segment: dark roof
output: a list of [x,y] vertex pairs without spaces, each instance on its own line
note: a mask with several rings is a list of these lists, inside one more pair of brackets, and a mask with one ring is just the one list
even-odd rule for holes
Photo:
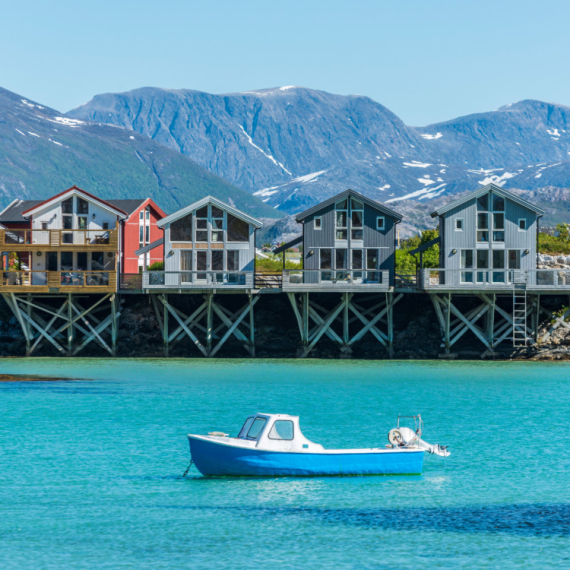
[[163,237],[135,251],[135,255],[137,255],[138,256],[148,252],[157,247],[163,245],[164,241],[164,237]]
[[30,216],[35,209],[44,204],[47,204],[63,196],[72,191],[80,193],[92,199],[92,200],[111,208],[120,214],[127,216],[126,212],[116,206],[112,205],[107,201],[100,198],[74,185],[74,186],[47,199],[39,202],[34,206],[33,206],[23,211],[23,215],[30,214]]
[[139,208],[142,203],[146,201],[146,197],[142,199],[121,199],[117,200],[111,199],[106,201],[113,206],[122,210],[130,215]]
[[26,223],[30,220],[22,217],[22,212],[34,207],[43,202],[42,200],[22,200],[16,199],[5,209],[0,214],[0,222],[5,223]]
[[399,221],[401,221],[403,216],[380,203],[365,196],[351,189],[348,189],[322,202],[295,216],[296,221],[300,222],[309,216],[318,212],[324,208],[341,200],[350,196],[352,196],[373,208],[374,208],[383,213],[394,218]]
[[478,189],[458,199],[453,201],[431,213],[431,217],[434,218],[445,214],[457,207],[464,204],[473,199],[483,195],[492,190],[494,192],[517,203],[522,206],[534,212],[539,216],[544,215],[545,211],[517,195],[491,183],[481,187]]
[[303,240],[303,235],[300,235],[295,238],[289,242],[282,245],[274,250],[273,251],[274,254],[278,254],[302,242]]

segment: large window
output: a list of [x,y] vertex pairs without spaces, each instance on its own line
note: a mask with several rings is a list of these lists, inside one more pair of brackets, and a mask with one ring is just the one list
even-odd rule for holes
[[294,435],[294,431],[293,422],[289,420],[277,420],[273,425],[269,433],[268,438],[276,440],[293,440]]
[[228,213],[227,216],[227,242],[249,242],[249,223]]
[[187,215],[172,222],[170,226],[170,240],[173,242],[192,242],[192,214],[187,214]]
[[[473,269],[473,250],[461,250],[461,254],[460,263],[461,269]],[[460,276],[463,283],[469,283],[473,282],[473,271],[462,271]]]
[[227,256],[227,271],[239,271],[239,250],[229,250],[226,252]]
[[77,202],[77,213],[79,214],[88,215],[89,213],[89,205],[88,201],[82,198],[78,197]]
[[505,250],[493,250],[492,252],[493,276],[492,281],[496,283],[505,282],[505,275],[504,271],[500,271],[505,269]]
[[348,249],[335,249],[335,268],[340,270],[344,270],[348,268]]
[[490,241],[500,243],[504,243],[505,239],[505,198],[493,192],[484,195],[477,198],[477,242],[482,243],[486,243]]

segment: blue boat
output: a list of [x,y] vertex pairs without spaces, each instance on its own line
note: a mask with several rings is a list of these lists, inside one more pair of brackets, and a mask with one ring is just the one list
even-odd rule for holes
[[450,455],[446,447],[429,444],[420,439],[422,425],[420,416],[413,416],[417,429],[401,426],[398,417],[398,426],[389,433],[390,444],[383,448],[355,449],[326,449],[304,437],[300,429],[298,417],[280,414],[258,414],[248,417],[236,438],[224,433],[214,431],[207,435],[188,435],[192,461],[203,476],[328,476],[351,475],[418,475],[422,473],[423,460],[425,452],[443,456]]

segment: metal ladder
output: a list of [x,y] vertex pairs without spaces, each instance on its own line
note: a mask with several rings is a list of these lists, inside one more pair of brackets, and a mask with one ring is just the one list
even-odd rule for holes
[[513,347],[527,347],[528,337],[526,331],[527,298],[526,289],[526,284],[518,283],[514,285],[513,292]]

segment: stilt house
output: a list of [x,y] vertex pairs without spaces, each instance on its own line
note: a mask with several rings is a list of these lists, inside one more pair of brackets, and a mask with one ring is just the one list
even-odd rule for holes
[[283,282],[283,289],[296,289],[308,287],[319,290],[334,290],[371,289],[385,290],[394,285],[396,237],[396,226],[402,219],[401,215],[380,203],[349,189],[297,215],[296,220],[303,225],[302,239],[294,240],[294,244],[303,241],[303,271],[284,271]]
[[440,246],[440,271],[424,270],[423,287],[443,286],[465,288],[512,286],[513,282],[524,277],[528,284],[536,284],[537,248],[539,221],[544,211],[513,193],[493,184],[489,184],[435,211],[431,215],[439,220]]
[[241,288],[253,288],[255,257],[255,231],[263,225],[260,221],[213,197],[209,196],[160,220],[156,225],[164,230],[163,240],[159,240],[136,252],[142,254],[154,247],[164,245],[164,272],[144,271],[143,288],[216,288],[220,287]]

